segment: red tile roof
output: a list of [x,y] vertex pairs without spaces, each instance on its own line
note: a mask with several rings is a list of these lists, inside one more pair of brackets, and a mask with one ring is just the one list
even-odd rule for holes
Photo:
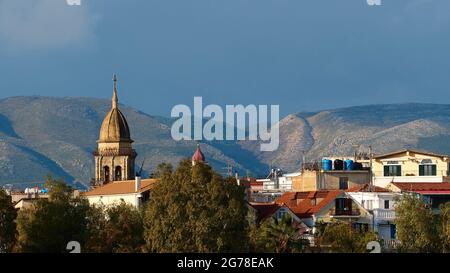
[[415,192],[424,191],[430,192],[437,191],[450,191],[450,183],[448,182],[408,182],[392,182],[391,184],[395,186],[401,190],[402,191],[411,191]]
[[273,203],[261,204],[251,204],[258,212],[259,218],[263,219],[271,216],[276,210],[285,205],[294,213],[300,218],[309,218],[314,214],[319,212],[325,207],[336,199],[340,195],[344,193],[344,191],[338,190],[331,190],[327,191],[321,191],[299,192],[289,192],[284,194],[277,199]]
[[277,205],[279,204],[271,203],[250,203],[250,204],[258,213],[258,219],[265,219],[273,215],[281,206]]
[[[108,195],[136,193],[135,188],[135,180],[128,180],[126,181],[118,181],[106,184],[106,185],[99,187],[87,192],[86,192],[81,195],[85,196]],[[157,181],[156,179],[141,179],[141,187],[139,191],[137,191],[141,193],[151,189]]]

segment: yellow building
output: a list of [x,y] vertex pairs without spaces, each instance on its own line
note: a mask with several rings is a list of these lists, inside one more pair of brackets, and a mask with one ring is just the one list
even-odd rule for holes
[[449,182],[449,158],[447,155],[443,155],[426,152],[411,150],[402,150],[386,154],[375,156],[372,160],[372,169],[374,185],[376,186],[385,187],[392,182],[406,183],[411,182],[419,182],[423,183],[430,182]]

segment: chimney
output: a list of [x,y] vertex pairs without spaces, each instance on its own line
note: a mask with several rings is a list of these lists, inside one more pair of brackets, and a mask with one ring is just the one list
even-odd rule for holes
[[135,177],[135,192],[138,192],[140,190],[141,186],[141,179],[140,174],[137,174]]
[[235,172],[235,178],[237,182],[237,185],[240,186],[240,181],[238,172]]

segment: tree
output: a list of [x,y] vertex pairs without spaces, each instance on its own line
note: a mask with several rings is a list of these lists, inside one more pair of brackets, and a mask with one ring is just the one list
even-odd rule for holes
[[440,226],[439,231],[442,247],[442,251],[447,253],[450,252],[450,202],[441,205],[440,208]]
[[331,223],[327,223],[322,233],[319,238],[320,243],[324,245],[330,245],[333,251],[337,252],[350,253],[363,253],[367,252],[367,244],[371,241],[378,241],[378,237],[375,233],[370,231],[364,232],[357,231],[352,228],[350,223],[344,222],[333,222]]
[[49,190],[49,199],[40,199],[30,208],[21,210],[18,215],[17,221],[18,239],[17,250],[21,252],[66,252],[67,243],[71,241],[76,241],[80,243],[83,249],[86,236],[87,214],[89,210],[89,205],[87,200],[72,197],[72,189],[61,180],[54,180],[49,176],[46,182],[46,186]]
[[238,186],[233,178],[225,179],[213,171],[208,165],[201,163],[192,166],[191,161],[187,159],[181,161],[175,172],[167,171],[161,176],[160,181],[152,191],[150,200],[145,211],[144,223],[145,229],[146,250],[152,252],[236,252],[247,251],[247,208],[244,198],[245,194],[243,188]]
[[140,252],[144,244],[143,233],[143,224],[141,212],[133,206],[122,201],[122,202],[111,205],[107,207],[103,206],[92,206],[88,215],[89,220],[87,229],[88,231],[88,235],[86,247],[86,252],[115,253],[129,253]]
[[164,176],[166,174],[172,173],[173,171],[173,167],[170,163],[162,162],[164,163],[160,163],[156,168],[154,172],[151,176],[151,178],[160,178]]
[[266,252],[283,253],[290,253],[301,252],[304,248],[304,247],[309,245],[309,240],[303,238],[299,227],[293,223],[292,217],[286,214],[279,220],[271,218],[263,223],[261,227],[260,237],[258,239],[260,245],[262,246],[261,249]]
[[17,214],[11,202],[11,199],[9,195],[7,195],[5,191],[0,189],[0,253],[9,252],[12,250],[15,243],[16,235],[16,225],[15,221]]
[[400,248],[408,251],[431,252],[439,251],[438,243],[439,241],[436,218],[433,214],[432,209],[421,200],[417,195],[409,194],[404,194],[397,204],[396,207],[396,221],[397,235],[400,242]]

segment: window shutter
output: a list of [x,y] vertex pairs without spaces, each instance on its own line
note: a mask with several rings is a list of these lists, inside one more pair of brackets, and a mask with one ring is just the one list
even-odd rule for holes
[[436,165],[432,165],[432,175],[435,176],[437,175],[437,170]]
[[389,166],[384,166],[384,176],[389,176]]
[[419,176],[424,176],[425,174],[425,166],[423,165],[419,165]]
[[397,166],[396,169],[396,176],[401,176],[401,166]]

